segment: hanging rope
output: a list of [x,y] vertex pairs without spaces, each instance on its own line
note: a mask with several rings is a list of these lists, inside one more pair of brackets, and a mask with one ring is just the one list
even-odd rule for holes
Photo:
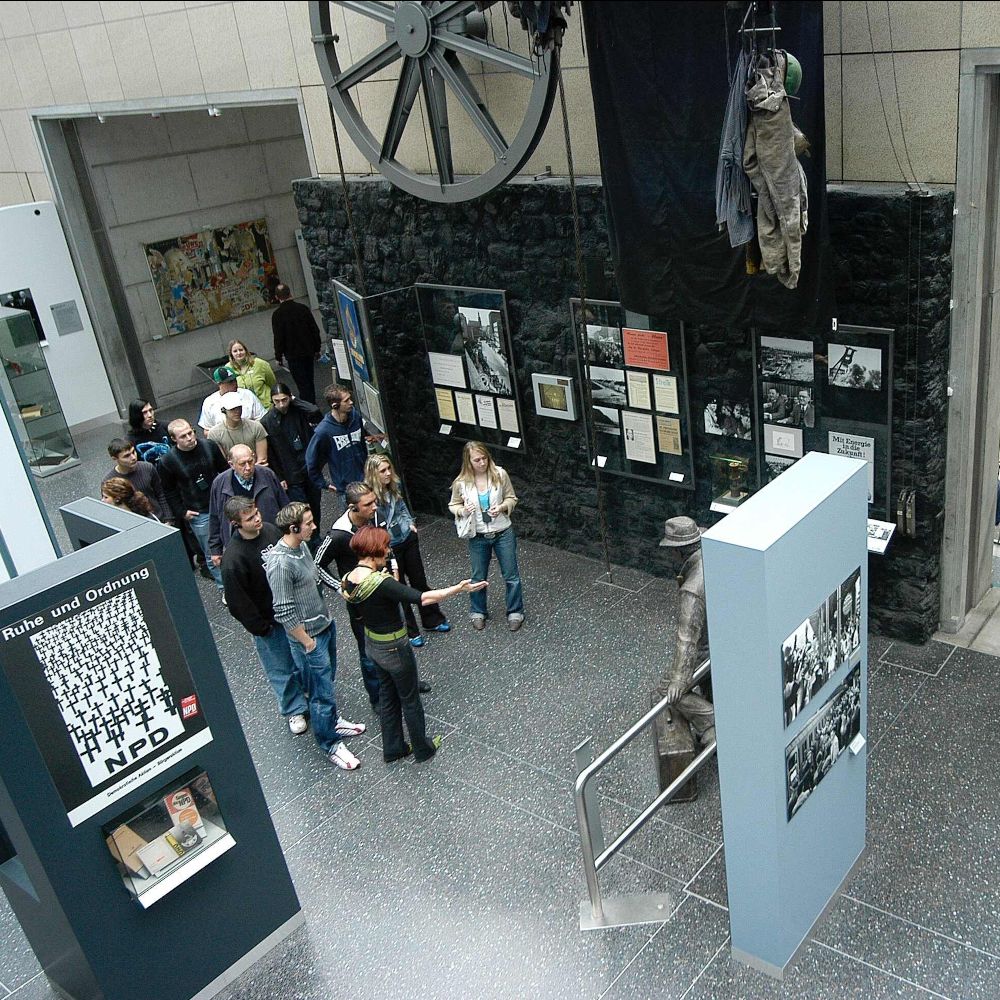
[[332,125],[346,214],[354,252],[357,289],[363,297],[367,295],[362,265],[360,246],[354,221],[344,167],[336,117],[332,105],[328,103],[328,108]]
[[[584,423],[589,438],[591,435],[592,403],[589,355],[587,349],[586,322],[587,309],[585,276],[582,256],[581,229],[576,187],[574,165],[559,48],[553,48],[552,57],[557,76],[566,150],[573,221],[578,287],[580,301],[579,330],[574,330],[576,345],[583,363],[584,377],[582,389],[586,414]],[[609,583],[614,583],[610,559],[605,498],[601,470],[597,462],[596,439],[590,452],[594,455],[594,473],[600,540]]]

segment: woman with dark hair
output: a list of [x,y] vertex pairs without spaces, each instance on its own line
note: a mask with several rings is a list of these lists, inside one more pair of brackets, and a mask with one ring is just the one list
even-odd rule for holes
[[[342,580],[342,592],[346,600],[358,609],[364,623],[367,655],[374,661],[380,682],[379,714],[382,732],[384,760],[391,762],[413,754],[416,760],[426,760],[435,754],[441,742],[441,736],[427,739],[423,706],[419,694],[416,662],[400,607],[401,603],[427,605],[438,603],[459,593],[477,591],[487,587],[487,582],[472,583],[468,578],[451,587],[422,593],[393,579],[385,568],[391,553],[389,532],[382,528],[366,525],[358,529],[349,543],[359,562]],[[410,743],[404,742],[402,724],[405,717]]]
[[101,485],[101,500],[108,504],[154,520],[159,520],[156,516],[151,502],[142,491],[136,490],[129,480],[119,477],[113,477],[104,481]]
[[237,385],[250,391],[258,398],[265,409],[269,409],[271,405],[272,391],[276,383],[276,377],[271,365],[251,352],[244,342],[238,339],[232,339],[228,346],[228,366],[237,374]]
[[155,464],[169,451],[170,443],[166,428],[156,421],[155,409],[149,401],[142,399],[135,399],[129,403],[128,418],[129,429],[125,436],[135,447],[140,459]]
[[[317,406],[295,397],[286,383],[277,381],[271,391],[272,406],[260,420],[268,436],[268,465],[282,483],[291,500],[301,500],[309,504],[315,523],[320,524],[322,492],[310,481],[305,462],[306,449],[317,425],[324,417]],[[319,535],[313,536],[318,546]],[[310,544],[311,551],[316,547]]]

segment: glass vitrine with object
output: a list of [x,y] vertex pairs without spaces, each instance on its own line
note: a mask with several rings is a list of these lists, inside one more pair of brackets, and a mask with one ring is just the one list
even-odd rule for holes
[[0,365],[4,374],[0,384],[7,407],[11,415],[12,427],[21,445],[30,468],[35,475],[43,477],[79,464],[77,452],[50,375],[45,355],[31,314],[24,310],[0,307]]

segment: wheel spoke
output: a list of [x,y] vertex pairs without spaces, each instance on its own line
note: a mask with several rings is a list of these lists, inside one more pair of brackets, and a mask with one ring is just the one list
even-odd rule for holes
[[455,54],[447,51],[443,56],[437,47],[432,47],[428,54],[443,79],[449,84],[473,123],[493,150],[498,159],[505,158],[508,151],[508,144],[488,110],[471,80]]
[[380,160],[392,159],[396,153],[421,83],[416,60],[412,58],[405,58],[390,112],[380,153]]
[[385,4],[371,0],[338,0],[338,4],[345,9],[388,25],[393,25],[395,21],[394,4]]
[[476,39],[460,35],[450,31],[435,29],[434,38],[448,49],[455,52],[463,53],[484,62],[502,66],[506,69],[533,80],[539,73],[532,61],[501,48],[494,47]]
[[338,76],[336,83],[338,89],[343,92],[348,90],[401,57],[402,53],[394,39],[385,42]]
[[443,84],[440,78],[435,78],[434,71],[425,60],[420,60],[419,66],[425,105],[427,110],[434,154],[439,176],[439,181],[442,186],[453,183],[454,178],[447,113],[447,107]]
[[430,18],[432,22],[437,22],[456,18],[464,15],[476,9],[477,3],[473,0],[447,0],[431,13]]

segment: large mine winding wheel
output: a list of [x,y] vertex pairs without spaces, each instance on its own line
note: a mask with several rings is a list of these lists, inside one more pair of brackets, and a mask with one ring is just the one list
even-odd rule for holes
[[[438,0],[388,3],[348,0],[338,3],[310,2],[313,41],[330,100],[340,121],[365,157],[393,184],[418,197],[437,202],[461,202],[485,194],[514,175],[531,155],[547,123],[557,86],[556,51],[552,45],[539,55],[531,53],[529,40],[518,24],[510,25],[510,47],[488,38],[486,16],[477,10],[475,0]],[[480,61],[491,74],[514,74],[531,82],[522,123],[513,139],[508,139],[497,124],[459,56]],[[448,104],[449,91],[492,151],[495,164],[476,176],[456,176],[453,162]],[[384,30],[385,41],[345,68],[340,65],[336,33],[330,22],[334,5],[375,22]],[[401,65],[385,127],[374,132],[360,112],[355,88],[397,63]],[[419,93],[422,97],[436,174],[417,173],[398,159],[399,146]],[[340,39],[341,55],[348,50]],[[520,44],[524,52],[512,51]]]

